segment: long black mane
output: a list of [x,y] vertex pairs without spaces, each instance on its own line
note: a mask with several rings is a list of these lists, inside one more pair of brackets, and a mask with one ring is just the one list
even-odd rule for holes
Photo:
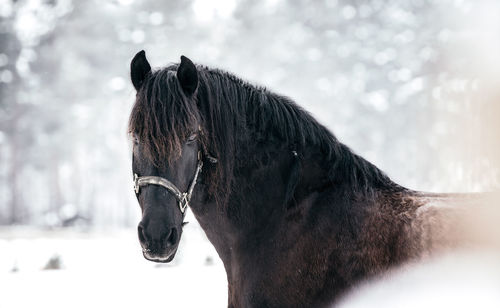
[[149,158],[157,167],[179,156],[182,142],[196,128],[195,123],[201,119],[203,134],[201,138],[204,150],[219,159],[219,163],[209,169],[211,186],[210,190],[219,202],[223,202],[225,195],[230,189],[234,175],[233,168],[238,161],[259,151],[261,147],[272,142],[282,144],[291,151],[296,151],[300,154],[315,148],[321,154],[323,170],[329,170],[328,175],[331,182],[341,182],[349,187],[349,193],[368,192],[373,188],[390,187],[395,184],[378,168],[353,152],[338,140],[327,128],[320,124],[307,112],[301,108],[289,98],[273,93],[265,88],[253,85],[225,71],[198,66],[199,85],[194,99],[187,98],[182,90],[176,75],[177,65],[172,65],[163,69],[150,72],[137,96],[137,100],[132,110],[129,123],[129,131],[136,134],[147,150]]

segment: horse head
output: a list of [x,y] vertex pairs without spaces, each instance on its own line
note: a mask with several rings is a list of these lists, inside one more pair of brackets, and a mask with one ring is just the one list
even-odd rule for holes
[[130,119],[129,132],[133,141],[132,169],[134,176],[134,188],[142,213],[142,219],[138,226],[138,234],[144,257],[150,261],[161,262],[169,262],[174,258],[181,237],[184,216],[202,167],[199,120],[195,107],[194,96],[198,83],[196,66],[187,58],[182,55],[180,65],[155,76],[142,50],[131,61],[131,80],[137,92],[136,100]]

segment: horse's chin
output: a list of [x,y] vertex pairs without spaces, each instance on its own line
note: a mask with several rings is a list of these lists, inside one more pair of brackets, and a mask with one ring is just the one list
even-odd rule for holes
[[167,263],[171,262],[174,258],[176,253],[176,250],[175,250],[170,253],[165,255],[161,255],[155,254],[156,255],[151,255],[146,252],[143,252],[143,257],[149,261],[150,261],[158,263]]

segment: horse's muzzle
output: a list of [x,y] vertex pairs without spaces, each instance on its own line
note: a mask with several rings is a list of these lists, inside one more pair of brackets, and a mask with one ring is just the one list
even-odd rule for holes
[[148,260],[155,262],[167,263],[173,259],[177,250],[180,237],[181,228],[173,227],[169,228],[153,226],[151,224],[145,225],[141,222],[138,227],[138,234],[144,257]]

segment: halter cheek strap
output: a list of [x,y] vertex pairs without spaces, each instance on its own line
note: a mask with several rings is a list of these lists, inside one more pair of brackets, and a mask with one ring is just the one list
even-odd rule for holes
[[134,174],[134,190],[137,195],[140,191],[140,187],[150,185],[156,185],[164,187],[169,192],[175,197],[178,203],[179,208],[182,214],[185,214],[185,211],[191,199],[194,188],[197,182],[198,177],[202,170],[203,165],[203,161],[201,156],[201,152],[199,150],[198,155],[198,162],[196,170],[193,178],[189,187],[187,191],[183,193],[170,181],[164,178],[157,176],[144,176],[140,177],[136,174]]

